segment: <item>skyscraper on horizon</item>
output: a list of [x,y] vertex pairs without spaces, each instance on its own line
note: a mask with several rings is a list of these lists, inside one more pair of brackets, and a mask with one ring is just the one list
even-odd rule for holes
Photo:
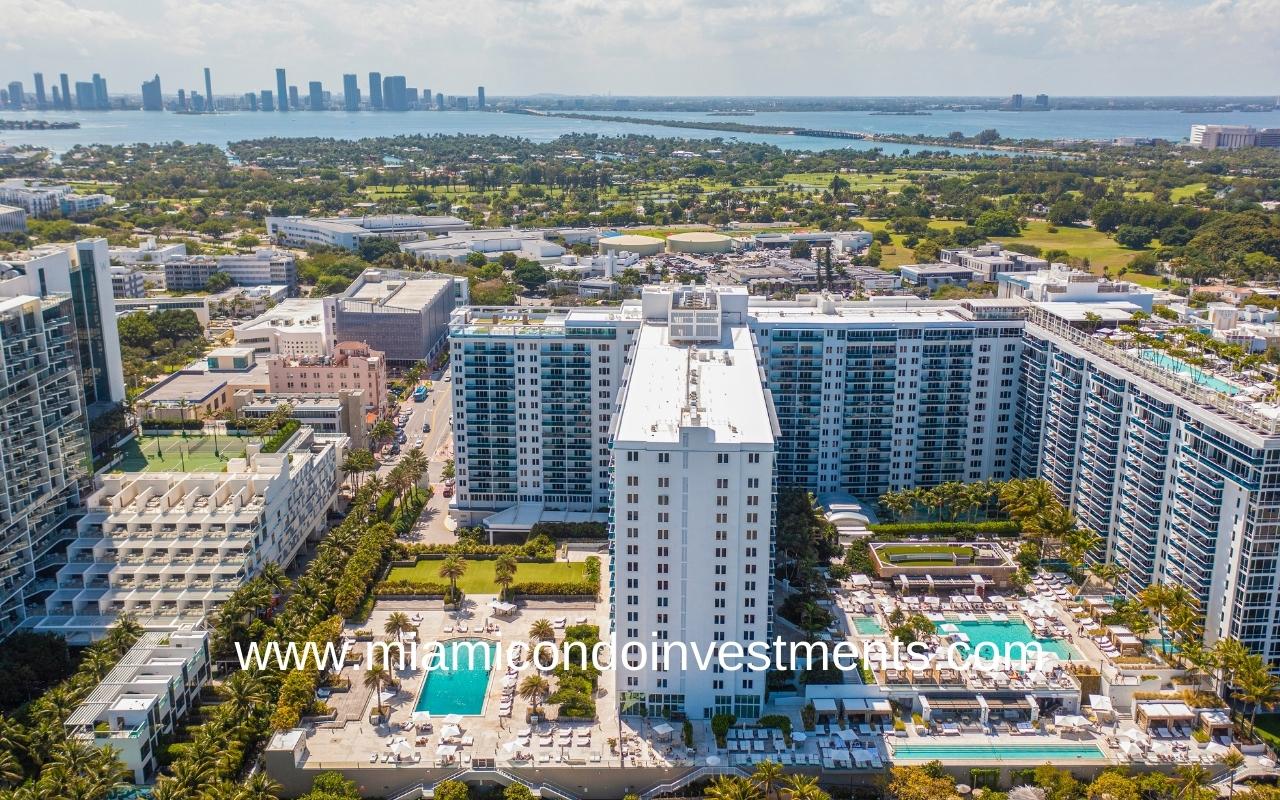
[[358,85],[358,78],[356,74],[343,74],[343,83],[344,107],[346,111],[357,111],[360,106],[360,91]]
[[34,76],[35,97],[37,108],[43,110],[48,106],[47,102],[43,74],[35,71]]
[[485,110],[486,106],[485,87],[481,85],[478,87],[477,96],[477,108],[480,110]]
[[71,110],[72,107],[70,83],[68,73],[60,73],[59,77],[61,88],[61,107],[65,110]]
[[370,107],[375,110],[380,110],[384,107],[383,96],[383,84],[382,77],[380,72],[369,72],[370,98]]
[[77,111],[94,110],[98,107],[96,97],[96,83],[87,81],[77,81],[75,85],[75,100]]
[[110,104],[106,80],[98,73],[92,74],[92,82],[95,106],[98,110],[106,110],[110,108]]
[[265,112],[275,111],[275,104],[273,92],[269,89],[263,89],[260,94],[260,102],[261,110]]
[[163,110],[161,83],[157,73],[150,81],[145,81],[141,84],[142,102],[142,107],[144,111],[159,111]]
[[211,72],[209,67],[205,67],[203,73],[204,73],[205,93],[205,111],[212,113],[214,110],[213,96],[211,86]]
[[309,106],[311,111],[319,111],[326,110],[323,94],[322,81],[309,81]]
[[288,88],[288,104],[290,108],[296,110],[301,108],[301,103],[299,95],[299,91],[297,85],[290,85]]
[[25,91],[21,82],[17,81],[13,81],[8,84],[8,99],[10,108],[15,109],[22,109],[25,104]]
[[276,78],[277,84],[275,97],[278,99],[278,110],[284,112],[288,112],[286,72],[284,68],[276,68]]
[[443,111],[445,108],[445,98],[442,92],[437,92],[435,96],[436,98],[436,104],[437,110]]

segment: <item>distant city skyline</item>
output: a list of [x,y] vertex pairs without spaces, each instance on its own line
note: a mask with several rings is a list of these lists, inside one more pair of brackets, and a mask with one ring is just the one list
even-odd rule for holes
[[[202,88],[204,66],[213,68],[221,97],[273,88],[273,69],[284,64],[297,85],[341,86],[343,74],[367,75],[370,70],[405,76],[411,85],[467,95],[483,84],[506,96],[542,93],[707,96],[1007,95],[1024,89],[1054,95],[1274,95],[1280,91],[1280,18],[1273,0],[1156,0],[1025,3],[1014,0],[903,0],[897,3],[850,4],[841,0],[762,0],[737,6],[720,0],[578,0],[514,4],[485,0],[459,6],[416,0],[405,3],[304,0],[292,25],[267,24],[262,6],[239,0],[184,4],[146,0],[124,7],[103,0],[30,2],[19,0],[0,31],[0,46],[12,81],[20,72],[29,88],[32,73],[109,76],[114,92],[132,94],[159,71],[166,86]],[[427,51],[394,20],[429,20],[431,31],[466,30],[466,36],[438,36]]]

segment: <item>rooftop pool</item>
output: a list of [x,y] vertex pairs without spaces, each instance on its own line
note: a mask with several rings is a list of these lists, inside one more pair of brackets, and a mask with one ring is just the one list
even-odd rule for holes
[[1188,377],[1196,384],[1213,389],[1229,396],[1237,394],[1242,391],[1241,387],[1237,386],[1208,373],[1181,360],[1160,351],[1152,349],[1146,349],[1138,352],[1139,357],[1160,367],[1180,375]]
[[453,714],[473,716],[483,713],[491,670],[498,661],[498,646],[496,642],[485,642],[478,640],[454,640],[441,643],[429,661],[429,667],[413,711],[425,711],[437,716]]
[[[954,625],[958,632],[963,633],[968,637],[970,646],[976,649],[980,643],[990,642],[1001,656],[1006,655],[1007,645],[1038,643],[1044,652],[1052,654],[1062,661],[1071,660],[1079,656],[1067,642],[1052,638],[1044,639],[1038,638],[1023,621],[1015,619],[1004,621],[983,620],[973,621],[961,621],[957,619],[948,619],[946,623],[938,623],[939,632],[943,632],[942,625]],[[985,658],[991,658],[990,648],[984,648],[979,655]]]
[[1100,760],[1105,757],[1095,744],[1024,744],[1002,743],[998,745],[990,744],[912,744],[899,744],[893,748],[893,760],[948,761],[974,761],[981,762],[1004,761],[1034,761]]
[[885,634],[885,630],[874,617],[864,616],[859,616],[852,619],[855,630],[860,634],[865,635],[877,636]]

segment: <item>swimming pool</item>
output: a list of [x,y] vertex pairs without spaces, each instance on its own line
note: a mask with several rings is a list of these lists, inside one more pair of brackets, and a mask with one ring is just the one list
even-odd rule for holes
[[[955,625],[958,631],[968,636],[971,647],[976,648],[980,643],[989,642],[994,645],[999,655],[1005,656],[1007,645],[1037,642],[1045,653],[1053,654],[1061,660],[1070,660],[1077,657],[1075,650],[1065,642],[1055,639],[1038,639],[1028,626],[1020,620],[996,621],[989,620],[963,621],[948,619],[947,623]],[[984,658],[991,658],[990,648],[984,648],[980,655]]]
[[859,634],[877,636],[885,633],[884,629],[874,617],[863,617],[853,617],[853,624],[855,629]]
[[1241,388],[1205,372],[1172,356],[1153,349],[1147,349],[1138,352],[1139,357],[1156,365],[1180,375],[1190,377],[1194,383],[1216,390],[1230,396],[1242,392]]
[[[497,643],[474,640],[456,640],[443,643],[432,658],[414,709],[416,711],[427,711],[434,715],[478,715],[483,712],[491,669],[497,662]],[[485,659],[486,648],[489,655]]]
[[1049,745],[1001,743],[1000,745],[976,744],[900,744],[893,748],[893,760],[988,761],[1055,761],[1092,759],[1101,760],[1104,756],[1099,748],[1092,744],[1061,744]]

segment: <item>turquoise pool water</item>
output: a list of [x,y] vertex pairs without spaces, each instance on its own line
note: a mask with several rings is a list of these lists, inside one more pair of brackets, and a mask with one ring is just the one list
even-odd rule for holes
[[885,632],[882,626],[872,617],[853,617],[853,623],[856,631],[861,634],[866,635],[880,635]]
[[1147,349],[1139,352],[1139,357],[1170,371],[1190,377],[1197,384],[1208,387],[1228,395],[1234,395],[1240,392],[1241,388],[1216,377],[1165,353],[1152,349]]
[[[426,711],[434,715],[480,715],[483,711],[491,670],[498,660],[496,643],[469,644],[460,639],[442,644],[432,659],[414,708],[415,711]],[[488,659],[484,657],[484,649],[488,649]]]
[[[1006,645],[1019,643],[1024,644],[1038,642],[1044,652],[1053,654],[1062,660],[1070,660],[1077,657],[1075,650],[1067,643],[1056,639],[1038,639],[1027,625],[1020,620],[996,621],[985,620],[975,621],[963,621],[948,619],[948,623],[955,625],[958,630],[969,637],[971,647],[977,648],[980,643],[989,642],[994,645],[999,655],[1006,655]],[[981,656],[985,658],[991,658],[990,648],[984,647]]]
[[900,744],[893,749],[893,760],[988,761],[1052,761],[1090,759],[1101,759],[1103,754],[1095,744],[1060,744],[1056,745],[1002,744],[998,746],[981,744]]

